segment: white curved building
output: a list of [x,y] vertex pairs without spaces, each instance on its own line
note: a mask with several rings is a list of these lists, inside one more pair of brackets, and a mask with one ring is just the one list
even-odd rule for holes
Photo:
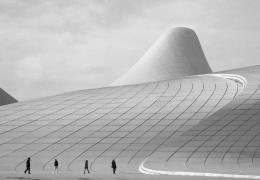
[[133,68],[114,84],[122,84],[118,86],[77,91],[40,99],[12,104],[0,107],[0,172],[23,172],[26,158],[30,156],[32,160],[32,172],[47,172],[52,170],[53,160],[58,158],[61,172],[77,172],[82,169],[85,160],[89,159],[91,171],[98,172],[111,172],[110,164],[113,158],[117,161],[120,173],[130,172],[152,174],[211,176],[259,179],[260,158],[259,154],[260,150],[260,66],[246,68],[210,74],[211,70],[206,60],[196,36],[192,30],[185,28],[177,28],[176,30],[172,29],[161,38]]
[[142,83],[163,80],[175,79],[181,77],[200,74],[207,74],[212,72],[209,66],[204,54],[197,36],[193,30],[187,28],[181,27],[171,28],[157,40],[154,44],[134,66],[127,72],[112,84],[115,85],[121,85]]

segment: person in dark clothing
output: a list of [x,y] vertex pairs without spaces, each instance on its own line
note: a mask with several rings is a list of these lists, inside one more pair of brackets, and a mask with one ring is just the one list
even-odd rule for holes
[[88,168],[88,160],[85,161],[84,173],[85,175],[86,169],[89,174],[90,172]]
[[115,160],[112,160],[112,162],[111,166],[113,170],[113,175],[114,173],[115,175],[117,166]]
[[59,160],[55,159],[54,164],[54,175],[55,173],[58,174],[58,161]]
[[28,171],[28,174],[31,174],[30,169],[30,158],[29,156],[26,162],[26,168],[24,172],[26,174]]

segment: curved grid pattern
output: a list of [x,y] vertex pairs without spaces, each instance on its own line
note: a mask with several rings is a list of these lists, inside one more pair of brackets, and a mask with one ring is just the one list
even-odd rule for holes
[[60,169],[66,171],[70,170],[75,171],[83,166],[85,159],[89,160],[94,171],[102,168],[103,171],[109,170],[111,159],[116,159],[120,167],[120,171],[137,171],[138,165],[146,158],[151,155],[161,151],[161,146],[170,142],[184,133],[202,120],[208,117],[226,104],[234,98],[241,87],[236,83],[230,80],[204,75],[206,76],[193,77],[168,81],[162,81],[153,83],[86,90],[67,93],[51,97],[38,99],[31,101],[18,103],[0,107],[0,119],[1,117],[0,134],[0,170],[4,171],[9,170],[14,170],[21,171],[24,167],[24,161],[28,156],[32,157],[32,166],[34,171],[47,171],[51,170],[53,159],[57,158],[60,162]]
[[[228,173],[232,171],[239,173],[247,173],[258,174],[259,165],[260,143],[259,139],[260,135],[259,121],[260,95],[260,85],[257,72],[252,75],[246,68],[238,71],[232,71],[232,73],[240,74],[246,78],[248,82],[246,88],[228,104],[215,113],[199,122],[199,123],[178,137],[164,143],[145,163],[146,167],[168,171],[174,171],[178,170],[187,171],[202,171],[224,173]],[[230,92],[226,92],[220,99],[231,99]],[[229,91],[228,86],[225,90]]]

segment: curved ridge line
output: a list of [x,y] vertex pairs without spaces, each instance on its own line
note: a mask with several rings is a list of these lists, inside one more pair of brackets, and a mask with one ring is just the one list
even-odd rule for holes
[[[168,171],[156,170],[148,168],[147,169],[144,165],[145,161],[146,163],[147,157],[139,166],[138,170],[142,173],[152,175],[166,175],[185,176],[190,176],[209,177],[217,177],[232,178],[251,179],[260,179],[260,176],[254,175],[248,175],[232,174],[210,173],[204,172],[206,173],[201,172],[197,172],[181,171]],[[208,74],[209,76],[213,76],[231,80],[241,84],[244,90],[247,85],[247,79],[244,77],[240,75],[234,74]],[[239,93],[240,94],[242,91]]]
[[210,173],[204,172],[206,173],[201,172],[197,172],[183,171],[168,171],[156,170],[145,167],[144,164],[146,160],[146,158],[139,166],[139,168],[138,168],[141,173],[151,175],[166,175],[183,176],[189,176],[206,177],[214,177],[231,178],[249,179],[260,179],[260,176],[256,175],[250,175],[232,174],[226,174],[214,173]]
[[222,78],[231,80],[236,82],[237,84],[237,80],[243,87],[244,89],[247,85],[247,79],[243,76],[235,74],[209,74],[209,75]]

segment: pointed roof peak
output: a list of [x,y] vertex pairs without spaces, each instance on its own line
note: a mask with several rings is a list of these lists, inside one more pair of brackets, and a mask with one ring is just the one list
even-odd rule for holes
[[115,85],[134,84],[155,81],[173,79],[185,76],[200,74],[210,73],[212,72],[208,64],[205,56],[201,47],[200,43],[196,34],[192,29],[184,27],[177,27],[173,28],[169,28],[153,45],[135,65],[126,73],[116,81],[112,84]]

